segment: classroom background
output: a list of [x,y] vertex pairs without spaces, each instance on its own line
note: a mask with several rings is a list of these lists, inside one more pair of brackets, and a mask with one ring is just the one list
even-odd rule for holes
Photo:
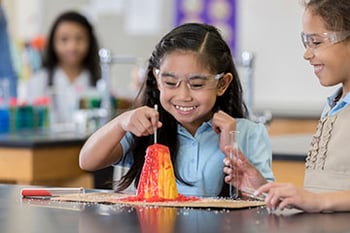
[[[265,123],[271,138],[274,158],[273,167],[274,172],[279,181],[292,182],[302,186],[304,170],[304,160],[312,133],[314,132],[327,95],[333,92],[336,87],[328,88],[321,87],[310,65],[303,58],[304,49],[300,39],[302,7],[301,1],[277,0],[102,0],[1,0],[7,15],[14,64],[19,76],[18,94],[21,95],[21,83],[29,78],[41,65],[41,54],[50,27],[57,16],[64,11],[73,9],[83,13],[92,22],[101,47],[110,52],[115,61],[108,65],[109,81],[109,92],[118,99],[125,100],[126,106],[135,97],[144,66],[155,45],[161,37],[173,27],[185,21],[199,21],[213,24],[219,28],[230,45],[244,85],[248,104],[256,120]],[[50,136],[37,134],[29,136],[25,135],[0,135],[0,154],[11,161],[11,165],[4,164],[0,166],[3,173],[0,178],[0,182],[13,182],[29,184],[72,186],[83,184],[87,187],[102,187],[95,184],[104,184],[105,180],[110,180],[113,169],[109,167],[106,174],[98,175],[94,174],[95,180],[92,185],[91,175],[80,170],[77,159],[82,144],[86,139],[86,135],[57,135]],[[17,167],[18,163],[23,164],[22,173],[13,174],[12,165]],[[35,163],[29,163],[20,156],[15,157],[22,153]],[[62,170],[55,169],[59,164],[66,169]],[[95,124],[87,134],[96,129]],[[101,177],[103,181],[95,181]],[[52,156],[46,157],[47,152]]]
[[[270,111],[274,116],[311,117],[319,116],[324,104],[324,98],[335,89],[321,87],[310,66],[302,57],[304,49],[300,40],[302,7],[301,1],[277,0],[187,0],[151,0],[147,1],[137,0],[63,0],[59,1],[51,0],[4,0],[3,4],[8,16],[10,35],[17,52],[16,64],[22,80],[28,78],[32,69],[36,69],[41,65],[35,53],[28,52],[28,43],[34,46],[41,46],[41,42],[45,37],[54,18],[63,11],[69,9],[75,9],[88,16],[94,25],[101,46],[110,50],[114,55],[123,58],[137,58],[131,62],[117,62],[111,66],[111,93],[122,97],[133,98],[136,92],[133,86],[134,76],[141,70],[158,39],[171,28],[184,20],[209,22],[217,25],[228,39],[238,61],[242,52],[249,51],[254,55],[253,78],[250,94],[252,98],[252,108],[257,112]],[[22,59],[30,59],[30,68],[27,61]]]

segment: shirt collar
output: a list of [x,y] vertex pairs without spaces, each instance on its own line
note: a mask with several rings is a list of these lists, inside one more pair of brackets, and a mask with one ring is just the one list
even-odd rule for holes
[[343,101],[348,104],[350,103],[350,92],[348,92],[342,100]]
[[[196,135],[201,133],[209,129],[212,129],[212,119],[208,120],[210,121],[203,122],[199,128],[197,129],[196,134]],[[177,126],[178,133],[182,133],[182,135],[185,131],[187,135],[188,134],[189,134],[187,130],[180,124],[178,122],[178,128]]]
[[350,102],[350,92],[347,93],[343,98],[339,99],[340,98],[338,97],[342,95],[342,88],[340,88],[333,94],[327,98],[327,100],[329,107],[333,108],[335,105],[343,102],[347,104],[349,104]]

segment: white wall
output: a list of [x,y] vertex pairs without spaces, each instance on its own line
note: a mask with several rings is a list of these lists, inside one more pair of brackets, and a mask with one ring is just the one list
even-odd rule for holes
[[42,0],[2,0],[3,5],[5,10],[8,17],[8,21],[9,29],[10,34],[16,38],[29,39],[41,32],[42,24],[43,20],[42,7]]
[[322,110],[325,103],[325,97],[331,93],[335,88],[325,88],[320,85],[317,78],[313,73],[313,69],[303,57],[304,49],[301,42],[300,33],[302,30],[302,19],[303,7],[299,0],[239,0],[239,4],[238,11],[240,20],[238,33],[239,37],[238,41],[240,49],[254,52],[256,56],[254,82],[254,105],[256,110],[263,110],[268,109],[277,114],[283,114],[301,116],[305,115],[310,116],[318,116]]

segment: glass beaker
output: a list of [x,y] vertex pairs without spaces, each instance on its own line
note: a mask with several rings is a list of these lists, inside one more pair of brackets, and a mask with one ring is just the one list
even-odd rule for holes
[[[229,145],[231,148],[229,156],[231,161],[232,161],[231,166],[236,162],[238,153],[239,151],[238,139],[239,135],[239,131],[231,131],[229,132],[229,136],[230,142],[229,140]],[[239,191],[238,187],[233,187],[235,186],[231,183],[233,182],[232,180],[229,186],[229,197],[232,199],[237,199],[239,196]],[[234,175],[233,173],[233,178],[237,179],[238,175],[238,170],[233,167],[230,168],[233,169]]]

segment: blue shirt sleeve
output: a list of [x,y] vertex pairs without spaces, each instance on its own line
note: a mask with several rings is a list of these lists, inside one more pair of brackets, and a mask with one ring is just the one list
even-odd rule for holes
[[129,132],[127,132],[120,142],[123,152],[123,156],[121,160],[115,163],[114,165],[119,165],[127,167],[131,167],[131,166],[133,163],[133,158],[131,149],[134,142],[133,135]]
[[239,141],[240,149],[248,159],[261,173],[267,181],[274,181],[274,176],[272,170],[272,150],[271,145],[267,131],[264,125],[255,123],[245,119],[237,119],[237,130],[240,131]]

